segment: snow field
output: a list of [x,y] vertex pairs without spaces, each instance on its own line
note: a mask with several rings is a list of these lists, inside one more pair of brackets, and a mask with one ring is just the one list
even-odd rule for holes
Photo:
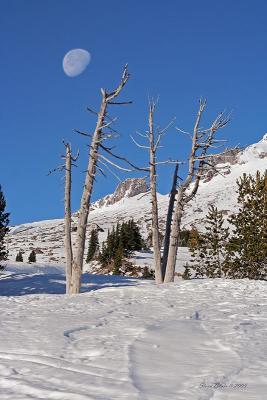
[[110,276],[83,275],[83,294],[70,297],[63,295],[64,287],[64,276],[54,271],[47,272],[44,267],[43,272],[18,274],[13,271],[11,276],[2,275],[0,280],[1,306],[0,381],[0,399],[7,400],[45,399],[68,400],[119,400],[124,399],[137,400],[245,400],[264,400],[267,388],[267,334],[266,283],[257,281],[204,280],[180,281],[174,284],[156,286],[153,282]]

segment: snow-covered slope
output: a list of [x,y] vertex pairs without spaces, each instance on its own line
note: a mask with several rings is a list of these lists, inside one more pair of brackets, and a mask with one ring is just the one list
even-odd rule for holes
[[152,282],[113,276],[92,276],[84,273],[82,286],[83,294],[69,297],[64,295],[64,276],[58,271],[45,268],[34,273],[22,264],[20,273],[11,264],[5,273],[0,275],[0,286],[1,300],[0,304],[1,324],[0,359],[0,400],[7,400],[170,400],[246,400],[265,400],[267,388],[267,362],[266,358],[267,334],[266,282],[258,281],[205,280],[181,281],[174,284],[157,286]]
[[[221,164],[216,165],[221,168],[221,174],[215,175],[208,173],[206,179],[202,180],[197,196],[186,210],[182,225],[188,227],[192,225],[201,226],[209,205],[214,204],[227,215],[236,210],[236,179],[244,173],[254,173],[258,170],[263,172],[267,167],[267,133],[260,141],[237,153],[235,151],[231,157],[221,160]],[[150,197],[146,192],[147,188],[143,179],[129,179],[119,185],[115,193],[104,198],[91,205],[88,227],[88,234],[93,226],[99,228],[100,240],[104,239],[109,229],[118,222],[132,218],[140,225],[143,235],[147,237],[150,227]],[[37,252],[37,260],[44,262],[64,262],[63,245],[63,220],[51,220],[20,225],[12,228],[8,240],[8,245],[10,252],[10,259],[14,261],[16,253],[21,249],[25,252],[25,258],[28,254],[34,248]],[[168,204],[168,195],[158,194],[160,222],[160,228],[164,231],[165,218]],[[73,240],[75,241],[75,229],[77,221],[77,213],[73,214]]]

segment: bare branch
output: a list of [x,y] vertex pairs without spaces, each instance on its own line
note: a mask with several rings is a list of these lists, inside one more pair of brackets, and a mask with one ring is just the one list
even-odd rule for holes
[[129,102],[109,102],[110,105],[128,105],[134,103],[131,101],[127,101]]
[[[71,160],[73,161],[77,161],[77,160],[79,156],[79,150],[78,148],[76,156],[72,157],[74,156],[71,156]],[[73,164],[71,165],[75,165],[75,166],[77,165]]]
[[142,137],[148,139],[149,137],[147,133],[145,134],[143,134],[138,131],[136,131],[137,134]]
[[150,147],[149,146],[141,145],[130,135],[131,138],[135,145],[140,148],[146,149],[150,149]]
[[140,171],[149,171],[149,168],[146,168],[138,167],[129,161],[127,158],[119,156],[115,154],[108,148],[102,144],[100,142],[99,146],[105,151],[113,157],[120,160],[125,162],[133,168]]
[[98,157],[99,157],[105,161],[106,162],[120,170],[127,172],[132,172],[134,171],[120,166],[117,164],[113,162],[107,158],[100,154],[99,155]]
[[206,161],[205,160],[204,164],[209,166],[210,168],[211,166],[211,169],[220,175],[224,178],[226,178],[226,176],[220,172],[220,168],[217,167]]
[[230,158],[233,156],[231,155],[224,155],[224,153],[221,153],[217,154],[206,154],[202,156],[195,157],[194,159],[195,161],[198,160],[203,160],[215,158],[221,158],[219,157],[224,156],[226,158]]
[[114,137],[113,133],[109,133],[103,134],[102,132],[101,139],[100,138],[99,143],[103,142],[105,140],[109,139],[114,138]]
[[193,135],[192,134],[177,127],[174,128],[181,133],[182,133],[190,137],[191,141],[193,137]]
[[92,138],[93,135],[79,130],[77,129],[73,129],[74,132],[81,135]]
[[164,160],[166,161],[161,161],[155,162],[155,165],[166,164],[184,164],[181,162],[176,161],[178,160]]
[[[195,161],[196,154],[198,147],[199,133],[198,131],[201,118],[206,106],[206,100],[204,99],[205,100],[200,99],[199,102],[199,107],[194,127],[193,131],[192,142],[192,147],[189,159],[189,169],[187,177],[183,183],[182,186],[184,191],[189,185],[190,185],[193,180],[194,176],[195,165],[196,159]],[[203,152],[204,152],[208,151],[205,148]]]
[[173,117],[171,121],[162,129],[159,131],[159,134],[162,135],[172,126],[173,126],[174,123],[176,119],[176,117]]
[[122,181],[118,175],[116,174],[115,173],[108,165],[101,160],[97,160],[103,165],[104,165],[107,170],[120,182],[122,182]]
[[108,127],[117,120],[117,117],[116,117],[112,119],[107,123],[106,123],[98,128],[101,130],[103,130],[103,129]]
[[199,164],[198,170],[194,183],[191,193],[189,195],[185,195],[184,198],[184,203],[188,203],[196,194],[198,190],[201,178],[203,173],[204,165],[205,164],[204,161],[201,161]]
[[98,165],[96,165],[96,167],[102,175],[106,178],[107,176],[104,172],[102,168]]
[[128,64],[126,64],[124,68],[120,84],[118,86],[114,91],[110,93],[106,93],[106,98],[108,103],[119,95],[121,91],[127,82],[130,76],[128,70]]
[[93,114],[98,116],[98,112],[97,112],[94,110],[88,107],[86,109],[87,111],[92,113]]
[[61,165],[57,167],[52,170],[49,170],[48,174],[46,175],[48,176],[57,171],[61,171],[60,172],[64,170],[65,170],[65,164]]

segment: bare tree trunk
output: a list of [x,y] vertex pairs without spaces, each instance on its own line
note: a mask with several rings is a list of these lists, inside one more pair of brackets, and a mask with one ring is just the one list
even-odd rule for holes
[[162,283],[163,280],[161,268],[161,261],[160,242],[159,235],[158,212],[158,207],[156,185],[156,161],[155,154],[156,150],[154,140],[154,124],[153,119],[155,107],[155,103],[151,102],[149,106],[149,131],[150,153],[150,186],[152,209],[152,239],[154,255],[155,269],[155,279],[156,283]]
[[99,154],[98,151],[101,138],[102,128],[104,124],[107,106],[107,97],[105,91],[102,96],[102,101],[97,123],[90,148],[88,167],[86,173],[85,183],[80,206],[77,231],[76,248],[75,256],[72,263],[72,274],[71,293],[75,294],[80,292],[81,278],[86,236],[86,228],[88,219],[90,203],[96,171],[96,167]]
[[173,211],[174,209],[175,199],[177,192],[177,188],[178,170],[179,164],[177,163],[174,170],[172,187],[171,189],[169,202],[168,209],[166,224],[164,240],[164,248],[162,262],[162,274],[163,280],[165,279],[165,275],[166,271],[168,256],[170,244],[170,239],[172,220]]
[[66,264],[66,292],[67,294],[71,293],[71,283],[72,269],[73,255],[72,250],[71,227],[71,165],[72,161],[70,144],[65,144],[66,149],[65,168],[65,197],[64,201],[65,205],[65,220],[64,218],[65,226],[65,242]]
[[181,220],[183,213],[183,206],[182,201],[183,193],[182,188],[179,187],[176,201],[177,201],[172,220],[172,223],[170,237],[169,249],[168,253],[166,270],[164,279],[164,283],[174,282],[176,260],[177,254],[179,241],[180,229],[181,224]]

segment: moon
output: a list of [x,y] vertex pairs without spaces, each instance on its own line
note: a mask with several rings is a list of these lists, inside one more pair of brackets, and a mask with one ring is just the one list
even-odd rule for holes
[[82,49],[73,49],[68,52],[64,55],[62,66],[63,64],[63,69],[66,75],[70,77],[75,77],[81,74],[85,70],[89,63],[90,63],[91,57],[90,53],[86,50]]

